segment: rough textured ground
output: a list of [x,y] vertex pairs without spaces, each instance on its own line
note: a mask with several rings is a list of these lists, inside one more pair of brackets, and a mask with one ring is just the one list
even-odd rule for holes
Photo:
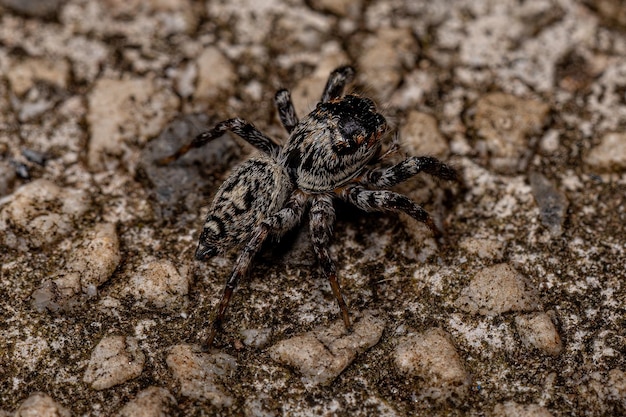
[[[354,0],[116,1],[1,1],[0,6],[0,410],[1,416],[322,415],[488,415],[501,416],[620,415],[626,412],[626,8],[619,0],[446,1]],[[425,228],[402,216],[366,214],[341,204],[332,249],[355,323],[353,333],[345,334],[328,284],[318,275],[306,232],[292,234],[267,249],[235,296],[224,329],[210,353],[197,349],[210,313],[236,253],[200,264],[192,258],[209,199],[231,167],[251,153],[250,146],[229,135],[165,168],[153,163],[214,122],[237,115],[244,117],[272,136],[285,140],[271,101],[278,87],[291,88],[299,115],[305,114],[317,100],[330,69],[349,62],[359,68],[355,90],[374,98],[400,136],[405,154],[432,154],[458,167],[463,184],[437,183],[424,174],[396,188],[428,209],[446,227],[447,241],[437,243]]]

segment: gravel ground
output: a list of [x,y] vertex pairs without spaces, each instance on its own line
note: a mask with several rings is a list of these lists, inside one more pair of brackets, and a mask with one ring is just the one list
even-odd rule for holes
[[[0,416],[333,415],[482,415],[501,416],[622,415],[626,413],[626,273],[626,6],[620,0],[451,0],[431,2],[400,0],[269,0],[265,1],[117,0],[0,1]],[[252,147],[229,134],[163,168],[153,162],[220,120],[239,115],[282,142],[286,138],[271,101],[279,87],[291,88],[298,114],[305,115],[317,101],[330,70],[348,62],[359,69],[353,89],[376,100],[395,131],[400,133],[403,154],[436,156],[459,169],[461,183],[446,183],[421,175],[396,188],[426,208],[445,227],[447,239],[436,242],[425,227],[402,215],[366,214],[341,203],[331,249],[354,320],[353,332],[345,333],[329,284],[320,278],[305,227],[268,246],[233,299],[224,328],[210,352],[198,348],[236,252],[199,263],[192,257],[210,198],[232,167],[249,156]]]

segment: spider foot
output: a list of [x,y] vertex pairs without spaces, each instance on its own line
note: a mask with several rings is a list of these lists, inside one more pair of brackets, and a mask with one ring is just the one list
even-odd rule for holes
[[222,297],[215,312],[215,315],[210,328],[209,333],[207,337],[202,345],[202,351],[208,351],[212,347],[215,337],[222,327],[223,318],[233,292],[233,288],[227,286],[224,290]]

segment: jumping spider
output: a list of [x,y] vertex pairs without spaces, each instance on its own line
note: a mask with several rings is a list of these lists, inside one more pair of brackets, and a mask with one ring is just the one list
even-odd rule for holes
[[248,272],[255,256],[270,235],[279,237],[299,224],[308,206],[310,222],[310,236],[316,257],[338,303],[346,329],[351,328],[348,308],[342,295],[334,263],[328,251],[335,215],[333,200],[341,199],[365,211],[397,211],[406,213],[415,219],[426,224],[435,235],[440,236],[441,232],[427,212],[408,198],[387,189],[408,179],[422,171],[445,180],[456,180],[456,171],[433,157],[411,157],[391,167],[373,168],[367,167],[382,160],[387,154],[381,152],[381,140],[388,124],[370,99],[353,94],[343,95],[344,87],[354,78],[354,68],[342,65],[330,74],[321,98],[315,109],[301,120],[297,118],[290,94],[286,89],[279,90],[274,97],[281,123],[290,135],[287,142],[282,146],[258,130],[250,123],[239,118],[229,119],[217,124],[214,128],[199,135],[172,155],[157,161],[161,165],[169,164],[193,148],[200,147],[230,131],[236,134],[260,150],[261,154],[242,163],[219,188],[210,207],[195,254],[196,259],[204,260],[232,249],[242,250],[227,281],[206,341],[206,348],[210,347],[221,325],[232,294],[241,278]]

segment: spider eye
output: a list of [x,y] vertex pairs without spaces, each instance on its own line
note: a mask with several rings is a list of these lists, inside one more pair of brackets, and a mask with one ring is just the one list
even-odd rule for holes
[[340,131],[342,138],[346,141],[348,146],[351,146],[355,144],[360,144],[364,139],[366,135],[363,126],[353,119],[348,119],[343,121],[340,126]]

